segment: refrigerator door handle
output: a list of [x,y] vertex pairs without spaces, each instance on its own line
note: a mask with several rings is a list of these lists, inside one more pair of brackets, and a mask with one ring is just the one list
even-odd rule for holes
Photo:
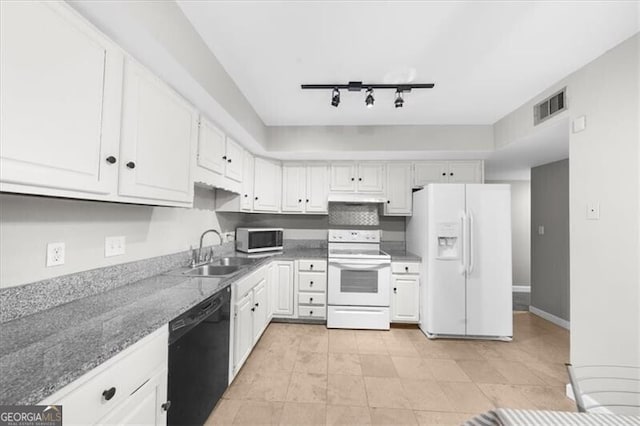
[[468,219],[468,248],[469,254],[468,273],[469,276],[474,270],[474,242],[473,238],[474,226],[474,218],[473,214],[471,210],[469,210]]
[[460,230],[461,234],[460,241],[460,271],[461,275],[466,276],[467,272],[466,241],[465,242],[466,233],[466,229],[467,217],[465,213],[466,212],[462,212],[460,218],[461,222],[461,226]]

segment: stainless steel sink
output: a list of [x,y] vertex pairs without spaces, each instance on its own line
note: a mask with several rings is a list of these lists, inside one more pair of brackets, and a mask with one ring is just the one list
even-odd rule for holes
[[240,270],[242,268],[238,265],[223,265],[207,264],[189,270],[183,273],[186,275],[197,276],[225,276],[230,275]]
[[240,257],[224,257],[226,258],[221,258],[213,261],[212,264],[218,265],[231,266],[241,266],[253,264],[257,260],[248,258]]

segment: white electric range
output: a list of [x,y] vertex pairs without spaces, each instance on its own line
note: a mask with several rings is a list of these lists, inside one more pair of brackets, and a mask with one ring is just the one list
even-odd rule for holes
[[391,260],[388,254],[380,250],[380,230],[328,230],[328,290],[327,327],[332,328],[367,329],[390,329],[390,302]]

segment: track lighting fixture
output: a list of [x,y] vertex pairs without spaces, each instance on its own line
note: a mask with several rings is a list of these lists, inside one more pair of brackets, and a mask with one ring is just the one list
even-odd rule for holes
[[396,98],[394,102],[395,108],[402,108],[404,103],[404,101],[402,91],[398,89],[396,92]]
[[414,89],[430,89],[436,86],[432,83],[419,84],[415,83],[401,84],[366,84],[360,81],[351,81],[346,84],[302,84],[301,89],[328,89],[332,90],[331,105],[337,107],[340,102],[340,93],[339,89],[345,89],[350,92],[359,92],[366,89],[365,105],[369,108],[373,107],[375,100],[373,93],[373,89],[394,89],[396,92],[394,103],[395,108],[401,108],[405,105],[403,96],[405,92],[410,92]]
[[365,101],[367,108],[371,108],[374,106],[374,102],[375,100],[373,94],[373,89],[369,88],[366,93],[367,95]]
[[333,106],[337,108],[340,102],[340,93],[338,89],[336,88],[334,88],[332,93],[331,104]]

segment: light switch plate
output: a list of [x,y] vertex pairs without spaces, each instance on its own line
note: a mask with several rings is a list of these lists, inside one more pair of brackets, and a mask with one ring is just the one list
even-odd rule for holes
[[65,242],[53,242],[47,244],[47,251],[46,266],[48,267],[62,265],[65,263]]
[[599,203],[589,203],[587,206],[587,219],[590,220],[600,220]]
[[105,257],[109,257],[121,255],[125,254],[126,250],[126,236],[112,236],[105,238]]
[[573,129],[573,133],[577,133],[582,131],[585,130],[586,126],[586,116],[582,115],[582,116],[575,118],[572,123]]

